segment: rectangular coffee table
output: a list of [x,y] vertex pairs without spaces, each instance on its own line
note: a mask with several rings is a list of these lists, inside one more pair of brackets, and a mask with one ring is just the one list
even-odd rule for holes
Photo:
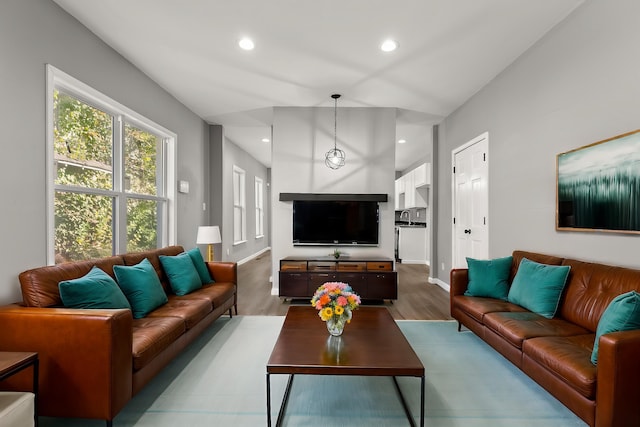
[[293,379],[295,374],[319,375],[391,376],[410,425],[416,425],[396,379],[399,375],[421,378],[420,415],[420,426],[424,427],[425,373],[424,367],[387,309],[383,307],[361,307],[353,313],[353,319],[345,328],[343,335],[339,338],[344,344],[335,358],[326,358],[326,352],[330,337],[325,324],[319,317],[316,310],[310,306],[291,306],[288,311],[283,326],[267,364],[266,384],[267,390],[267,425],[271,427],[271,397],[270,374],[289,374],[289,379],[275,426],[280,426],[285,412]]

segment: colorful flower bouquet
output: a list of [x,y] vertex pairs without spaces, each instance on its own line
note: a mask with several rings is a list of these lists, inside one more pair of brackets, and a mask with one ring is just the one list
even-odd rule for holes
[[317,289],[311,300],[311,305],[319,311],[319,317],[327,323],[327,327],[331,335],[337,336],[341,335],[345,324],[350,322],[353,310],[357,309],[361,302],[359,295],[356,294],[348,284],[340,282],[326,282]]

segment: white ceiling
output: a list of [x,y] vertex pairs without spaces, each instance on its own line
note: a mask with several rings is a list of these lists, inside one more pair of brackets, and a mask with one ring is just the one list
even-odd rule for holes
[[[465,102],[585,0],[205,0],[99,0],[53,0],[208,123],[224,125],[226,136],[266,165],[270,165],[270,145],[260,140],[269,137],[273,106],[334,106],[330,94],[341,93],[338,107],[392,107],[398,109],[397,137],[408,141],[397,149],[396,170],[402,170],[424,154],[426,145],[431,143],[430,126],[437,123]],[[399,41],[399,48],[390,54],[379,51],[379,45],[386,37]],[[236,43],[243,36],[253,37],[256,46],[253,51],[242,51]]]

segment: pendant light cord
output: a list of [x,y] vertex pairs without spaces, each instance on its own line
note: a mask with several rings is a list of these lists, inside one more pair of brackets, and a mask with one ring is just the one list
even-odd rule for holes
[[340,96],[339,94],[335,94],[331,96],[334,98],[334,150],[338,149],[337,148],[337,101]]
[[337,148],[337,100],[342,96],[339,94],[334,94],[330,96],[334,99],[334,148],[328,151],[325,155],[325,165],[331,169],[338,169],[345,165],[345,155],[344,151]]

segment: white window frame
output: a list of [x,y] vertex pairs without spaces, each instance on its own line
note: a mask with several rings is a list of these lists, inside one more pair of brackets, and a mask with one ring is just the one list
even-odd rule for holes
[[255,177],[255,182],[254,186],[255,192],[255,228],[255,238],[258,239],[264,237],[264,182],[260,177]]
[[242,244],[246,242],[246,172],[241,168],[235,165],[233,167],[233,235],[234,245]]
[[[176,153],[177,135],[169,130],[157,124],[48,63],[46,69],[46,174],[47,222],[47,262],[50,266],[55,264],[55,221],[54,202],[56,189],[71,190],[68,186],[55,185],[56,173],[54,154],[54,90],[60,90],[120,119],[115,121],[117,126],[125,126],[121,118],[126,118],[126,122],[159,136],[164,142],[163,152],[166,158],[164,205],[159,222],[167,223],[159,232],[159,239],[162,246],[174,245],[176,241],[177,230],[176,211]],[[120,217],[114,210],[115,217],[113,254],[123,253],[127,249],[122,247],[122,239],[117,236],[127,224],[119,224]],[[116,183],[114,189],[108,193],[116,198],[116,206],[120,205],[126,211],[125,203],[117,201],[128,195]],[[94,189],[83,190],[82,194],[97,193]]]

